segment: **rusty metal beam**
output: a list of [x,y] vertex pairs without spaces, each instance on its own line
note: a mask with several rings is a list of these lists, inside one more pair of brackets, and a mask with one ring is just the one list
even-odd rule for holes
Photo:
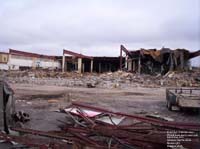
[[88,56],[74,52],[69,50],[63,49],[63,55],[66,54],[74,56],[80,58],[93,59],[93,57],[89,56]]
[[51,56],[39,54],[28,52],[21,51],[12,49],[9,49],[9,54],[20,56],[25,56],[38,58],[42,58],[55,60],[55,56]]
[[191,130],[190,129],[198,131],[200,130],[200,124],[194,123],[190,123],[174,122],[168,122],[155,119],[146,117],[144,117],[136,115],[132,115],[119,112],[115,112],[107,110],[102,108],[90,106],[82,103],[72,102],[72,106],[82,107],[85,108],[93,110],[107,113],[111,113],[117,115],[124,116],[134,119],[136,119],[143,122],[152,124],[158,126],[162,126],[168,128],[186,129],[187,129]]
[[25,128],[27,129],[23,128],[11,128],[11,130],[19,132],[24,133],[35,135],[47,137],[58,139],[62,139],[66,140],[65,139],[67,140],[72,139],[70,137],[62,136],[55,134],[54,134],[50,132],[41,131],[37,130],[29,129]]
[[120,50],[126,53],[126,55],[132,56],[131,55],[131,54],[122,44],[120,47]]

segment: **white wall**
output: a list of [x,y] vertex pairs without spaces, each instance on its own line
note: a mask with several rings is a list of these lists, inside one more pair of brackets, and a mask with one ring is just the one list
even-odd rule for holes
[[34,67],[49,68],[53,68],[51,69],[57,68],[61,68],[61,63],[60,65],[59,61],[55,61],[51,59],[47,59],[35,58],[29,57],[19,56],[15,56],[11,55],[9,58],[8,64],[11,70],[12,69],[19,69],[20,66],[29,67]]
[[9,68],[7,64],[0,63],[0,70],[8,70]]
[[192,59],[191,58],[191,62],[192,66],[199,67],[200,67],[200,56],[199,56],[197,57],[196,57]]
[[24,59],[20,58],[22,59],[16,58],[11,57],[9,60],[8,64],[11,65],[12,65],[16,66],[14,65],[19,66],[23,66],[32,67],[34,61],[30,59],[28,60],[29,59]]
[[45,59],[43,60],[42,58],[41,60],[37,60],[37,63],[41,64],[40,65],[40,67],[45,68],[61,68],[61,64],[57,61],[52,60],[48,59],[49,60]]

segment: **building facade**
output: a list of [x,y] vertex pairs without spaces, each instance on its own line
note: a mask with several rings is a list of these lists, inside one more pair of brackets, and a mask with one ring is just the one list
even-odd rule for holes
[[43,55],[32,53],[26,52],[10,49],[9,52],[9,58],[8,65],[10,70],[15,70],[32,69],[40,68],[43,69],[60,69],[61,67],[61,65],[59,61],[54,58],[56,57],[52,56]]
[[0,70],[8,70],[8,68],[9,68],[7,64],[9,59],[9,54],[5,52],[0,52]]

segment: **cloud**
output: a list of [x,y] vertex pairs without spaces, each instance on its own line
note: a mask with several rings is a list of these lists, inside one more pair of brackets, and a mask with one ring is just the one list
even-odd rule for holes
[[148,1],[144,0],[103,0],[99,1],[95,0],[60,0],[56,1],[52,0],[17,0],[8,0],[6,1],[0,1],[0,49],[6,50],[4,49],[12,48],[35,52],[61,55],[63,48],[90,55],[98,55],[119,56],[119,44],[125,44],[129,49],[148,48],[160,48],[163,46],[171,48],[186,48],[192,50],[196,50],[200,49],[200,2],[197,0],[169,0],[165,1],[155,0]]

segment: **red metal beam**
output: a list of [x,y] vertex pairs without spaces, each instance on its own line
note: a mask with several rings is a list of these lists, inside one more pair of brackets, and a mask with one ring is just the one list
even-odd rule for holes
[[51,56],[38,54],[34,53],[21,51],[12,49],[9,49],[9,53],[13,55],[22,56],[33,57],[38,58],[53,59],[54,61],[55,57],[56,56]]
[[120,47],[121,51],[124,51],[127,55],[131,55],[130,51],[128,51],[122,44]]
[[142,122],[149,123],[154,125],[161,126],[169,128],[186,129],[187,129],[198,130],[196,131],[200,130],[200,124],[196,123],[190,123],[174,122],[168,122],[159,120],[146,117],[144,117],[136,115],[132,115],[119,112],[114,112],[101,108],[97,107],[93,107],[82,103],[72,102],[72,104],[73,106],[82,107],[84,108],[93,110],[107,113],[111,113],[117,115],[125,116],[131,118],[136,119]]
[[93,59],[93,57],[84,55],[83,54],[75,53],[75,52],[63,49],[63,54],[66,54],[71,55],[76,57],[81,58]]

